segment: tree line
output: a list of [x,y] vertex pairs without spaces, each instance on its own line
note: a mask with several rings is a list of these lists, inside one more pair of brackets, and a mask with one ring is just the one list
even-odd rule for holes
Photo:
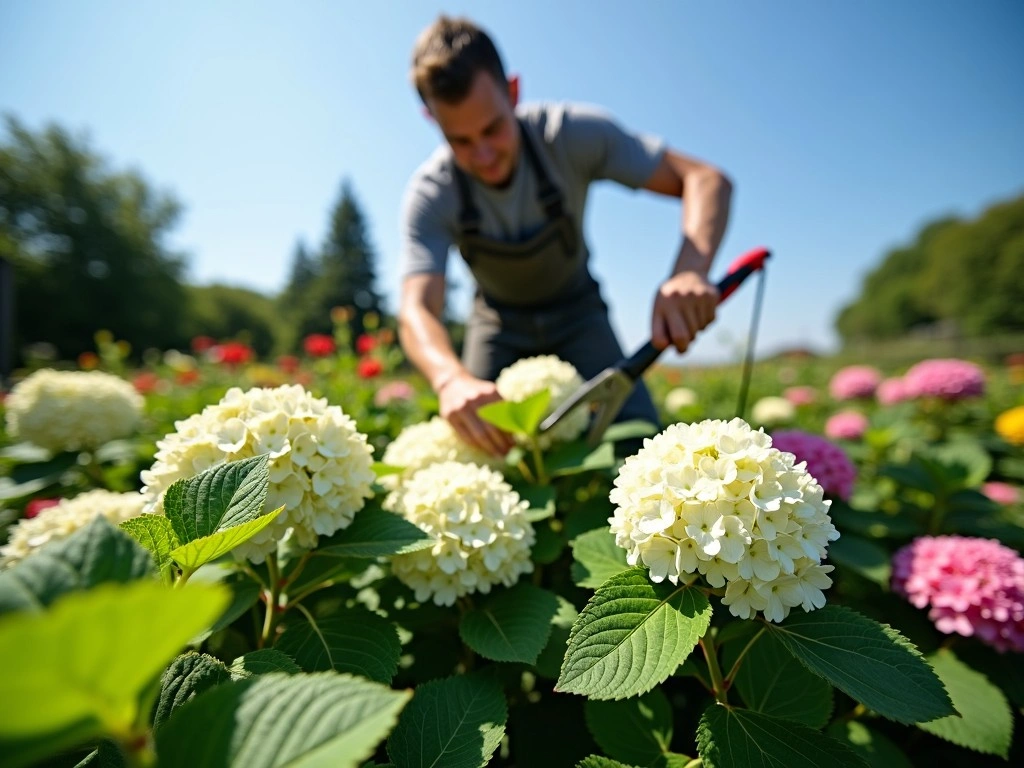
[[34,132],[14,117],[6,116],[6,137],[0,144],[0,258],[13,273],[14,302],[13,320],[12,347],[19,358],[30,345],[49,344],[60,359],[73,359],[82,352],[96,349],[95,333],[102,328],[130,344],[136,356],[146,349],[187,349],[194,336],[244,340],[261,356],[298,350],[306,334],[333,332],[332,308],[348,306],[352,333],[361,333],[367,312],[384,317],[384,302],[376,287],[376,256],[365,217],[350,182],[344,181],[332,210],[323,242],[313,249],[300,240],[292,253],[288,282],[276,296],[231,285],[191,285],[186,279],[187,255],[170,249],[166,240],[181,216],[182,206],[171,194],[158,191],[137,172],[116,170],[86,142],[55,123]]
[[1024,332],[1024,195],[991,206],[975,218],[944,217],[924,225],[909,244],[889,251],[863,281],[859,296],[837,313],[836,328],[844,342],[881,341],[915,335],[952,336],[976,339],[996,334]]

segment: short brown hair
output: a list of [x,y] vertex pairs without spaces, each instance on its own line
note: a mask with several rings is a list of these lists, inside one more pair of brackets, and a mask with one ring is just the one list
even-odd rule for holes
[[505,71],[499,54],[491,38],[479,27],[466,18],[452,18],[442,15],[421,33],[415,44],[412,61],[412,80],[422,100],[435,99],[450,103],[461,101],[468,93],[474,77],[480,71],[488,71],[502,86],[506,81]]

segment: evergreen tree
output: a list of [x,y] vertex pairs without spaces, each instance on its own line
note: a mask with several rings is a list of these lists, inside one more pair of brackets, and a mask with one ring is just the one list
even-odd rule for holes
[[319,274],[314,290],[310,294],[310,311],[304,312],[301,330],[303,335],[314,332],[329,333],[332,328],[330,313],[334,307],[350,307],[355,311],[352,323],[354,333],[362,333],[365,314],[372,311],[380,315],[382,308],[381,296],[376,292],[375,253],[370,240],[367,222],[347,179],[342,185],[340,197],[332,212],[327,236],[320,255]]

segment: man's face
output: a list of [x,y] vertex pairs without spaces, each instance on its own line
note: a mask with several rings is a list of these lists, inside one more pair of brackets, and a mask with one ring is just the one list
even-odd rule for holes
[[455,162],[461,170],[486,184],[500,186],[508,181],[515,167],[519,149],[520,138],[514,110],[518,94],[518,81],[514,78],[502,86],[487,72],[478,72],[475,76],[467,96],[456,104],[429,99],[427,106],[453,151]]

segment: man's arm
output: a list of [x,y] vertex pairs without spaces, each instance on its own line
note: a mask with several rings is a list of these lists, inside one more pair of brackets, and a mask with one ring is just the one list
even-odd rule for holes
[[479,418],[475,411],[484,404],[501,399],[494,384],[474,377],[465,369],[452,347],[449,336],[440,319],[443,312],[445,289],[444,275],[435,273],[409,275],[404,279],[398,319],[399,340],[406,354],[427,379],[439,398],[441,415],[448,420],[464,440],[488,453],[504,456],[513,445],[510,436]]
[[682,222],[683,241],[673,265],[670,277],[659,287],[652,316],[652,341],[657,348],[663,349],[671,344],[680,352],[684,351],[700,331],[714,320],[718,299],[718,292],[708,280],[711,265],[723,238],[727,227],[732,191],[732,183],[721,171],[708,164],[667,148],[643,188],[661,194],[683,199]]

